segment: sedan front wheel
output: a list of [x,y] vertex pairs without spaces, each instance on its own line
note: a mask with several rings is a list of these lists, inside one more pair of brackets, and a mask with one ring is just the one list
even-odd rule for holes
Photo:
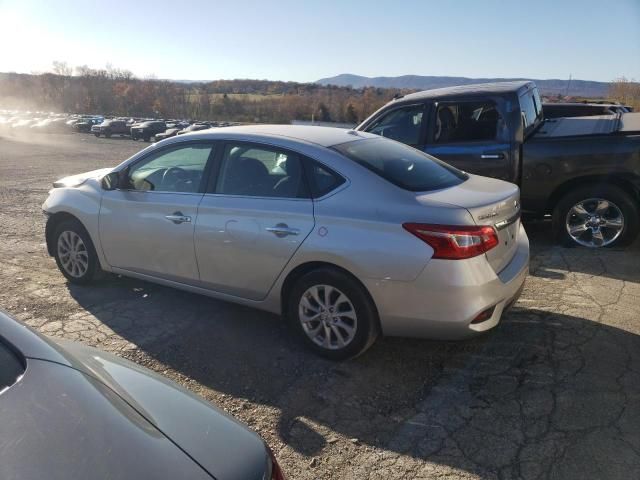
[[82,284],[88,283],[95,279],[101,272],[96,252],[92,242],[88,234],[82,225],[78,221],[72,220],[62,222],[57,228],[54,236],[55,248],[54,256],[58,267],[63,274],[71,283]]

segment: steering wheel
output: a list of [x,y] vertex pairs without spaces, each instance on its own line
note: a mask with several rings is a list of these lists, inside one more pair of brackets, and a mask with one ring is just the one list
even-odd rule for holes
[[171,167],[166,169],[162,177],[162,188],[165,189],[169,186],[173,186],[174,192],[179,182],[188,180],[189,176],[188,172],[184,169],[180,167]]

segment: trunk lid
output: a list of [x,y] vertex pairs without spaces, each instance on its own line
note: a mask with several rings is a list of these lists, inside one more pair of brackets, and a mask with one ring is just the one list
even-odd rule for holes
[[417,194],[417,200],[422,203],[427,204],[434,202],[449,204],[464,208],[469,212],[476,225],[486,225],[494,227],[500,243],[485,254],[487,259],[495,271],[499,273],[511,261],[517,249],[517,236],[520,226],[520,192],[518,187],[514,184],[490,178],[470,174],[468,180],[457,186],[437,191]]

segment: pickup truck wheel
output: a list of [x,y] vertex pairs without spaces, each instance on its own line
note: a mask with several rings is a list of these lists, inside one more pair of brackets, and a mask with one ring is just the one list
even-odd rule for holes
[[98,138],[100,137],[100,133],[94,133],[95,137]]
[[573,190],[560,199],[553,213],[553,225],[556,238],[563,244],[567,246],[583,246],[591,248],[597,248],[627,245],[633,241],[638,234],[640,220],[638,208],[629,194],[615,185],[586,185]]
[[342,360],[358,356],[368,349],[374,342],[380,331],[377,311],[368,294],[358,282],[340,271],[329,268],[323,268],[307,273],[296,281],[288,296],[286,316],[289,322],[306,344],[317,353],[332,360]]
[[146,134],[144,134],[143,137],[144,142],[150,142],[150,137],[151,139],[150,135]]

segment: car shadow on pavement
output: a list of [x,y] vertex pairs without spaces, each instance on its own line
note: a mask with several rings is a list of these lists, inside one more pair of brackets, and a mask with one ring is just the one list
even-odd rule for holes
[[604,248],[595,250],[585,247],[564,247],[554,243],[550,220],[530,220],[523,222],[531,243],[531,256],[530,275],[553,280],[564,280],[568,274],[576,273],[603,277],[607,279],[636,282],[640,281],[640,237],[632,245],[625,247]]
[[343,363],[328,362],[307,351],[275,315],[131,279],[112,279],[95,288],[69,286],[72,296],[96,319],[124,339],[119,354],[177,378],[189,377],[205,388],[197,392],[213,402],[221,393],[257,407],[267,407],[269,413],[261,417],[240,409],[231,412],[264,434],[271,432],[292,449],[306,456],[317,455],[337,442],[374,447],[386,455],[402,455],[428,462],[423,465],[447,465],[487,478],[501,477],[536,478],[640,478],[640,337],[625,330],[577,317],[533,309],[514,308],[495,331],[475,339],[456,343],[400,339],[381,339],[362,357]]

